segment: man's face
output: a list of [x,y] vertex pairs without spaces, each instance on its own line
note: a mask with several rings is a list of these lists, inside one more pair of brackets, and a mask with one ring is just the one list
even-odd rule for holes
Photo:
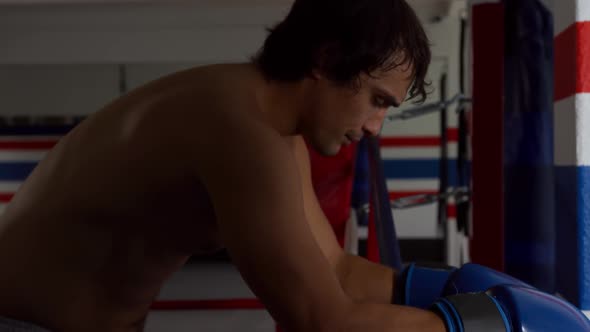
[[374,78],[364,74],[360,77],[360,88],[356,90],[346,86],[337,85],[323,77],[317,78],[313,91],[309,110],[306,114],[302,131],[308,142],[321,154],[328,156],[337,154],[342,146],[359,140],[365,135],[379,135],[387,111],[391,106],[398,107],[405,98],[412,82],[411,71],[411,66],[404,64],[385,72],[373,73]]

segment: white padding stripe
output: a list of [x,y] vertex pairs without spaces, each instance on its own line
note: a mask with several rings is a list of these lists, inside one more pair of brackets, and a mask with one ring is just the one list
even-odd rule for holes
[[368,227],[366,226],[359,226],[357,230],[357,234],[358,238],[364,240],[368,239]]
[[22,184],[22,182],[18,181],[19,182],[11,181],[1,181],[0,184],[0,193],[14,193],[19,189]]
[[576,123],[577,127],[576,132],[577,143],[576,148],[578,159],[577,166],[590,166],[590,93],[582,93],[576,95],[576,103],[575,107],[576,117]]
[[566,29],[577,22],[590,21],[590,1],[586,0],[560,0],[555,2],[553,10],[554,20],[554,35],[558,35]]
[[37,162],[41,160],[46,154],[47,150],[20,151],[0,151],[0,162]]
[[[576,22],[590,21],[590,2],[587,0],[576,0],[577,11],[576,14]],[[563,0],[560,0],[559,2],[560,6]]]
[[554,6],[553,10],[554,22],[554,36],[559,34],[576,22],[576,4],[577,0],[559,0],[559,5]]
[[415,180],[417,179],[405,180],[401,180],[397,179],[395,180],[387,180],[387,188],[391,191],[427,191],[438,190],[439,182],[438,180],[425,179]]
[[554,164],[560,166],[590,166],[590,93],[581,93],[574,96],[566,98],[555,103],[554,118]]
[[575,148],[576,144],[575,127],[575,96],[570,96],[555,103],[554,108],[554,164],[560,166],[569,166],[576,165],[576,152]]
[[444,232],[442,228],[438,226],[437,217],[437,204],[430,204],[426,205],[404,209],[397,209],[393,211],[397,237],[407,239],[434,239],[443,238]]
[[[440,147],[381,147],[381,155],[382,159],[425,159],[440,158]],[[453,158],[457,156],[457,143],[448,143],[448,157]]]
[[583,312],[590,320],[590,311],[583,311]]

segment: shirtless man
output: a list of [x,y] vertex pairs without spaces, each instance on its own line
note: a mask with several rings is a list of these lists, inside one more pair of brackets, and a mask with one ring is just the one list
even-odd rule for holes
[[378,135],[387,109],[404,101],[407,96],[424,95],[424,78],[430,59],[427,38],[414,13],[403,0],[297,0],[287,18],[272,30],[260,52],[251,63],[214,65],[186,70],[153,81],[126,94],[97,111],[64,137],[35,169],[11,202],[0,222],[0,314],[7,324],[34,324],[32,331],[92,332],[141,331],[150,306],[166,279],[185,264],[187,257],[226,249],[247,283],[285,331],[445,331],[444,325],[437,315],[425,310],[391,305],[394,270],[343,253],[313,193],[305,139],[322,154],[335,155],[341,146],[360,139],[364,134]]

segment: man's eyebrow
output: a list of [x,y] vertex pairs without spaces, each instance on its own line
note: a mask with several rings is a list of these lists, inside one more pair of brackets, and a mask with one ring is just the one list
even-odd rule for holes
[[378,92],[382,95],[381,97],[385,100],[386,104],[397,108],[400,107],[401,103],[397,100],[397,98],[389,93],[385,90],[381,88],[377,87]]

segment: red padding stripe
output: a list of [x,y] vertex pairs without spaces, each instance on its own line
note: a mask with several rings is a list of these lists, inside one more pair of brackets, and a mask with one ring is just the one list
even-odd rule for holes
[[389,192],[389,194],[390,200],[394,200],[405,197],[419,195],[433,195],[438,193],[438,191],[433,190],[431,191],[395,191]]
[[0,202],[3,203],[7,203],[11,201],[14,195],[13,193],[0,193]]
[[457,216],[456,207],[457,206],[453,204],[449,204],[448,206],[447,204],[447,218],[456,218]]
[[157,301],[152,304],[151,309],[154,310],[231,310],[263,310],[265,308],[259,300],[255,299],[225,299],[223,300],[177,300]]
[[[439,146],[441,141],[440,136],[409,136],[405,137],[381,137],[380,142],[381,147],[413,147],[417,146],[428,147]],[[448,142],[457,142],[458,138],[458,128],[449,128],[447,134]]]
[[48,150],[52,148],[57,144],[57,140],[40,140],[38,141],[0,141],[0,150]]
[[554,73],[555,79],[554,90],[554,97],[556,101],[563,99],[578,93],[590,92],[590,22],[576,22],[555,37],[554,42],[554,56],[555,62]]

